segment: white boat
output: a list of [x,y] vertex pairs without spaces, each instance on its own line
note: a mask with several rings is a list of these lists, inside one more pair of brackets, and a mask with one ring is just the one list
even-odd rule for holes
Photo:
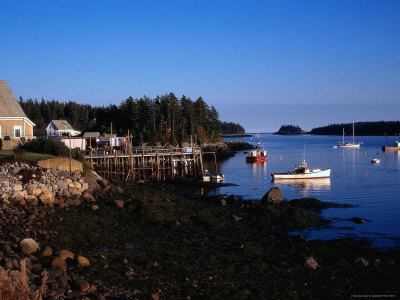
[[218,182],[216,183],[223,181],[224,179],[224,175],[222,174],[215,174],[211,173],[207,170],[205,170],[203,177],[203,182],[211,182],[209,181]]
[[343,142],[339,144],[339,147],[342,148],[360,148],[362,142],[358,143],[355,143],[354,132],[354,120],[353,123],[353,141],[351,142],[345,142],[344,138],[345,132],[343,127]]
[[271,174],[272,178],[272,180],[287,179],[309,179],[322,178],[326,178],[330,177],[331,168],[323,169],[312,169],[308,168],[308,166],[305,160],[301,160],[300,164],[299,164],[295,166],[295,170],[292,172],[288,171],[287,173],[273,173]]
[[223,181],[224,179],[224,175],[222,174],[212,174],[210,175],[211,177],[211,181],[218,182],[216,183]]
[[375,158],[371,160],[371,163],[380,163],[381,162],[380,159],[376,158]]

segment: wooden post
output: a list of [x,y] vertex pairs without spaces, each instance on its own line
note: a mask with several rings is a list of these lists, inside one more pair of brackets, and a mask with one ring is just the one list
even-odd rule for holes
[[144,153],[144,149],[142,144],[142,172],[143,180],[145,180],[145,168]]
[[159,181],[160,181],[161,178],[160,173],[159,159],[159,155],[157,150],[156,153],[156,180]]
[[117,152],[115,149],[115,155],[114,170],[115,174],[114,172],[114,178],[117,179],[118,179],[117,176],[118,176],[117,173],[118,175],[117,171],[118,159]]
[[183,147],[181,150],[181,178],[184,178],[184,160]]
[[170,154],[171,170],[171,180],[174,180],[174,170],[173,159],[173,155],[171,149],[169,150],[171,151]]
[[133,165],[133,157],[132,148],[132,144],[130,144],[130,168],[131,178],[131,182],[134,182]]
[[214,158],[215,166],[216,176],[218,173],[218,168],[216,156],[216,154],[214,151]]
[[202,150],[200,147],[200,158],[199,156],[200,161],[201,177],[204,176],[204,172],[203,159],[202,154],[203,156],[202,151]]

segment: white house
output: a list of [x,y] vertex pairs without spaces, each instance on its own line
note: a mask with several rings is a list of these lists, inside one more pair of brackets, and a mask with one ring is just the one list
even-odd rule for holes
[[76,136],[81,134],[81,132],[73,129],[73,127],[65,120],[52,120],[46,128],[46,136],[52,137],[65,136]]

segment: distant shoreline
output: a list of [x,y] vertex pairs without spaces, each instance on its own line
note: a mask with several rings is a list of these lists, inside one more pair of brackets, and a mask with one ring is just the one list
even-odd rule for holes
[[249,134],[245,133],[246,134],[224,134],[220,136],[222,137],[250,137],[253,135]]

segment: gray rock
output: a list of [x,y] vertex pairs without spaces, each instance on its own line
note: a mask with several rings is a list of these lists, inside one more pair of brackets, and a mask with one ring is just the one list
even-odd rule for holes
[[60,190],[66,190],[68,189],[68,185],[65,181],[61,180],[58,180],[56,184]]
[[312,257],[307,257],[305,261],[305,265],[307,268],[314,269],[314,270],[318,268],[319,266],[318,262]]
[[279,188],[277,187],[272,187],[263,197],[261,201],[264,203],[278,203],[283,202],[283,199],[282,194]]
[[365,259],[361,257],[360,257],[356,259],[355,262],[356,263],[365,267],[369,266],[369,262]]

